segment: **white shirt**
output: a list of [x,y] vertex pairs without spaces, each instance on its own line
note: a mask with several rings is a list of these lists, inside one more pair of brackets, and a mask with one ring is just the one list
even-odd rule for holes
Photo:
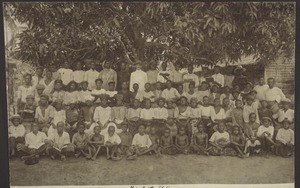
[[37,135],[36,135],[32,132],[29,133],[25,135],[25,144],[28,148],[33,149],[37,149],[46,143],[44,142],[47,138],[46,134],[43,132],[38,131]]
[[257,85],[252,89],[255,90],[257,92],[256,99],[260,101],[265,99],[265,94],[266,90],[270,87],[267,85],[261,85],[263,86],[259,85]]
[[209,140],[209,141],[214,143],[218,141],[220,139],[226,139],[226,141],[229,141],[230,140],[230,136],[228,132],[224,131],[226,132],[221,133],[217,131],[218,132],[214,132]]
[[112,111],[111,107],[107,106],[106,108],[101,107],[103,106],[99,106],[95,108],[94,115],[93,119],[95,122],[99,122],[103,125],[109,121],[113,120],[112,119]]
[[9,139],[11,137],[17,138],[18,137],[24,137],[25,133],[25,129],[23,125],[21,124],[17,125],[19,126],[15,126],[13,125],[9,126],[8,131],[9,135]]
[[53,114],[54,110],[55,110],[53,106],[49,105],[48,106],[45,110],[45,114],[43,116],[40,106],[39,106],[36,108],[35,117],[39,121],[45,122],[46,121],[50,118],[53,118]]
[[113,136],[109,136],[109,134],[105,134],[104,137],[105,144],[106,142],[117,143],[118,146],[121,142],[121,140],[117,133],[114,133]]
[[287,130],[283,128],[280,128],[278,131],[277,135],[276,136],[276,140],[280,141],[285,144],[288,143],[290,143],[294,145],[294,131],[291,129],[287,129]]
[[64,110],[59,110],[61,111],[54,110],[53,113],[53,119],[52,121],[54,125],[57,125],[58,122],[64,122],[65,124],[66,120],[66,111]]
[[75,72],[74,70],[73,77],[73,78],[76,83],[80,83],[84,81],[85,73],[85,71],[81,70],[76,70]]
[[203,97],[205,96],[209,96],[210,95],[210,91],[209,90],[201,91],[201,90],[197,92],[197,100],[202,103],[203,101]]
[[79,101],[78,91],[74,91],[72,92],[65,92],[63,103],[65,104],[69,104],[71,102],[75,102]]
[[28,87],[28,88],[22,85],[18,87],[17,99],[21,99],[22,100],[20,101],[25,103],[26,101],[26,97],[29,95],[33,95],[34,97],[35,93],[35,87],[33,86]]
[[91,95],[91,91],[88,90],[84,91],[82,90],[78,92],[78,100],[81,102],[85,102],[85,97]]
[[203,105],[200,106],[201,112],[201,116],[210,117],[211,117],[211,113],[212,109],[210,109],[214,107],[210,106],[201,106]]
[[142,101],[144,100],[144,98],[150,99],[152,103],[153,101],[154,103],[155,97],[155,96],[153,92],[151,91],[147,92],[143,90],[144,91],[139,91],[135,97],[135,99],[139,99],[137,100]]
[[179,94],[177,90],[178,89],[172,88],[170,90],[166,88],[166,89],[163,90],[161,96],[163,98],[167,100],[178,98],[181,96]]
[[226,119],[226,115],[224,110],[222,107],[218,113],[217,114],[214,107],[212,107],[211,110],[211,119],[214,123],[216,119],[217,120],[222,120]]
[[275,101],[279,103],[280,103],[282,99],[286,98],[281,89],[277,87],[273,87],[272,89],[268,88],[265,92],[265,100],[270,101]]
[[293,122],[294,120],[294,110],[290,109],[289,109],[286,111],[285,111],[282,109],[281,109],[277,112],[279,113],[274,114],[273,117],[274,119],[278,118],[278,122],[282,122],[286,117],[289,121]]
[[95,81],[97,78],[98,80],[99,73],[98,71],[90,69],[91,70],[86,71],[84,77],[84,81],[87,81],[88,83],[88,89],[91,90],[95,89],[96,88]]
[[219,83],[223,88],[224,86],[224,79],[225,81],[224,75],[223,75],[219,73],[217,74],[212,75],[212,79],[213,78],[215,82]]
[[261,137],[264,132],[267,132],[271,134],[270,138],[271,137],[273,137],[274,131],[274,127],[272,126],[266,127],[262,125],[258,128],[257,135],[259,137]]
[[141,135],[138,133],[136,134],[135,134],[132,141],[132,145],[135,146],[141,147],[145,147],[149,148],[152,144],[152,143],[148,135],[147,134]]
[[149,109],[141,109],[140,117],[141,119],[152,120],[154,117],[155,119],[155,109],[151,108]]
[[162,108],[158,107],[154,109],[154,117],[157,119],[162,119],[166,120],[168,117],[168,110],[166,108]]
[[92,96],[93,95],[97,95],[106,94],[107,93],[105,89],[99,89],[101,90],[95,89],[91,91]]
[[167,70],[165,71],[161,71],[163,70],[159,71],[158,75],[157,80],[158,81],[162,83],[166,83],[167,80],[162,76],[161,77],[160,73],[164,74],[168,74],[170,75],[166,77],[170,79],[171,72]]
[[260,123],[260,120],[258,114],[258,107],[259,103],[255,102],[253,102],[250,106],[247,104],[244,105],[243,110],[243,118],[246,123],[250,122],[249,121],[249,116],[251,113],[255,113],[256,115],[256,122],[259,123]]
[[51,100],[54,101],[58,99],[64,100],[65,98],[65,94],[66,92],[62,90],[60,91],[54,91],[51,96]]
[[189,117],[194,118],[201,118],[201,113],[202,115],[201,108],[200,107],[194,108],[190,107],[192,108],[190,108]]
[[145,71],[139,70],[135,70],[137,71],[132,72],[130,78],[130,91],[134,92],[133,91],[133,84],[137,83],[139,85],[139,89],[144,89],[145,83],[147,83],[148,79],[147,77],[147,73],[143,72]]
[[52,80],[48,85],[45,83],[45,79],[41,79],[43,80],[40,80],[40,84],[45,86],[45,91],[44,89],[43,93],[49,95],[52,91],[54,87],[54,84],[55,80]]
[[184,91],[183,96],[185,96],[188,100],[189,103],[193,97],[194,98],[197,99],[198,97],[196,90],[193,94],[187,93],[189,92],[185,92]]
[[[195,87],[198,88],[199,84],[199,79],[197,75],[192,73],[193,74],[186,73],[188,74],[183,75],[183,81],[185,81],[191,79],[195,82]],[[186,93],[189,89],[188,89],[189,87],[189,83],[184,83],[183,85],[183,89]]]
[[61,68],[56,71],[59,73],[62,81],[64,85],[66,85],[70,82],[73,81],[74,77],[73,74],[73,70],[69,69]]
[[39,84],[41,84],[41,80],[44,78],[42,78],[39,80],[38,76],[34,75],[33,77],[32,75],[32,84],[34,87]]
[[119,92],[115,91],[107,91],[105,92],[108,96],[109,94],[109,97],[113,97]]
[[70,138],[69,133],[65,132],[64,131],[60,137],[57,131],[54,132],[54,133],[49,136],[49,139],[53,141],[56,145],[57,144],[59,149],[61,149],[66,145],[70,143]]

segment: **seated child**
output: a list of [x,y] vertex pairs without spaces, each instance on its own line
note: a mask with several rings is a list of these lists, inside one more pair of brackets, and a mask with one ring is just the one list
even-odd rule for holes
[[72,142],[73,145],[75,150],[75,158],[78,158],[81,154],[87,158],[85,159],[90,159],[91,157],[91,152],[88,147],[88,135],[84,132],[85,128],[85,124],[83,122],[79,122],[77,125],[77,130],[78,132],[73,135]]
[[161,84],[163,83],[159,82],[156,82],[154,91],[153,92],[155,97],[155,101],[156,100],[161,97],[162,97],[162,88]]
[[134,159],[138,156],[146,154],[154,150],[149,147],[153,144],[152,143],[149,137],[145,132],[145,125],[140,125],[138,129],[138,133],[134,135],[131,146],[128,151],[127,154],[127,159]]
[[249,123],[245,123],[243,127],[245,138],[246,136],[246,143],[244,151],[246,157],[247,157],[251,154],[256,154],[260,153],[261,148],[261,144],[257,136],[257,132],[260,125],[256,122],[256,115],[255,113],[251,113],[249,116]]
[[262,125],[259,127],[257,132],[257,136],[261,144],[262,149],[266,151],[271,149],[273,151],[275,143],[272,139],[273,137],[274,131],[274,127],[273,127],[271,118],[267,117],[263,117],[262,120]]
[[54,107],[50,105],[49,104],[49,97],[46,95],[41,95],[40,98],[39,106],[36,108],[35,117],[35,122],[40,126],[40,130],[46,134],[50,126],[53,119],[53,115]]
[[163,135],[162,135],[159,145],[159,153],[171,155],[175,155],[177,152],[177,150],[173,144],[173,140],[170,134],[170,132],[171,132],[169,128],[166,128]]
[[272,118],[272,112],[268,107],[268,102],[266,100],[262,100],[261,102],[260,100],[261,106],[262,107],[258,108],[258,113],[259,119],[263,119],[261,118],[266,117]]
[[175,146],[177,150],[178,153],[188,154],[189,150],[189,139],[187,135],[186,136],[186,131],[185,127],[181,126],[178,129],[178,133],[175,138]]
[[156,125],[156,129],[158,133],[159,137],[160,136],[163,134],[165,127],[165,123],[168,117],[168,112],[166,108],[164,107],[165,103],[165,100],[162,98],[158,98],[157,101],[158,107],[153,109],[154,111],[154,124]]
[[170,128],[170,135],[172,139],[173,143],[175,143],[175,138],[178,132],[178,128],[175,122],[174,118],[168,118],[166,124],[166,126],[169,130]]
[[157,132],[156,127],[152,126],[150,129],[149,135],[150,141],[151,139],[152,145],[149,147],[154,150],[158,157],[160,154],[158,149],[160,140],[157,134]]
[[166,110],[167,108],[168,114],[168,118],[174,118],[174,114],[175,110],[174,105],[172,100],[171,99],[166,101],[167,105]]
[[146,131],[147,132],[149,132],[149,129],[155,116],[154,112],[155,112],[153,108],[151,108],[151,103],[150,99],[146,99],[144,100],[145,108],[141,109],[140,120],[147,126]]
[[201,116],[201,110],[198,106],[197,99],[195,98],[191,98],[190,101],[190,111],[189,113],[190,121],[188,125],[188,135],[190,139],[191,137],[191,143],[193,139],[192,137],[197,130],[197,126],[200,120]]
[[290,123],[291,123],[288,119],[284,119],[282,123],[283,124],[283,128],[280,128],[276,136],[276,144],[277,142],[276,148],[277,154],[282,156],[283,157],[287,157],[292,155],[293,154],[294,142],[294,132],[290,127]]
[[65,123],[63,122],[58,122],[57,125],[57,129],[54,133],[49,136],[50,146],[48,149],[51,159],[55,160],[54,159],[59,156],[62,161],[64,161],[66,160],[66,156],[73,156],[74,152],[74,148],[72,144],[70,142],[70,137],[68,133],[64,131]]
[[146,83],[145,85],[145,89],[144,91],[140,91],[140,93],[138,93],[138,96],[140,97],[138,97],[140,101],[142,101],[146,99],[148,99],[152,102],[154,102],[155,98],[155,96],[153,92],[152,90],[151,92],[151,85],[150,83]]
[[61,99],[57,99],[57,100],[53,102],[54,109],[53,114],[53,119],[51,125],[48,130],[47,133],[48,136],[54,133],[55,131],[56,133],[56,127],[58,122],[62,122],[66,123],[66,112],[63,108],[63,101]]
[[134,99],[133,103],[133,107],[132,108],[128,108],[126,116],[126,118],[128,122],[129,126],[129,132],[134,135],[135,134],[139,131],[136,130],[138,129],[137,126],[140,119],[140,115],[141,111],[140,104],[139,100],[135,99]]
[[211,123],[212,123],[211,118],[211,112],[212,107],[209,103],[209,98],[208,96],[204,96],[203,98],[203,102],[201,106],[200,105],[201,113],[201,118],[202,122],[204,125],[205,132],[207,133],[209,137],[213,134],[213,127]]
[[123,97],[124,96],[120,94],[116,94],[115,96],[116,102],[115,106],[112,107],[112,120],[117,124],[118,128],[119,126],[125,119],[125,118],[127,111],[127,107],[124,106]]
[[28,95],[26,98],[26,102],[23,109],[20,109],[19,113],[22,119],[22,124],[23,124],[25,128],[26,134],[30,132],[31,130],[31,124],[34,122],[35,118],[35,112],[37,107],[34,102],[34,96],[32,95]]
[[121,142],[118,148],[118,151],[120,155],[126,155],[127,151],[129,148],[132,142],[132,135],[129,131],[128,133],[128,124],[124,122],[120,124],[122,125],[121,126],[122,132],[118,134],[121,140]]
[[194,133],[194,134],[191,146],[192,151],[195,152],[200,155],[201,154],[209,155],[208,150],[209,150],[208,145],[208,134],[204,132],[203,124],[202,123],[198,123],[197,127],[198,129],[198,131]]
[[63,86],[62,80],[55,80],[54,85],[54,89],[51,93],[50,91],[51,97],[51,101],[54,101],[58,99],[64,100],[65,96],[65,92],[66,91],[62,90]]
[[104,94],[102,95],[100,95],[100,97],[101,101],[100,106],[96,107],[94,112],[94,116],[93,118],[94,122],[98,123],[99,126],[100,124],[101,130],[104,126],[104,125],[111,121],[112,121],[112,109],[109,105],[108,107],[108,95]]
[[77,85],[75,81],[72,81],[68,83],[67,88],[67,92],[66,90],[64,98],[63,100],[64,104],[68,104],[72,102],[70,101],[74,101],[75,104],[77,104],[79,100],[79,97],[77,89]]
[[209,140],[210,145],[212,146],[210,150],[210,154],[216,156],[220,155],[224,155],[225,154],[224,149],[229,146],[230,142],[230,138],[229,133],[225,131],[225,125],[223,122],[219,122],[218,124],[217,131],[213,133],[210,139]]
[[76,130],[77,124],[79,121],[79,110],[76,106],[75,101],[73,101],[71,100],[68,107],[66,111],[66,120],[67,124],[66,126],[66,130],[70,135],[71,137],[75,134]]
[[237,126],[233,126],[230,136],[231,147],[238,152],[238,156],[242,158],[244,157],[243,149],[245,148],[245,144],[246,140],[242,132],[241,133],[241,129],[240,127],[236,125]]
[[[80,105],[81,105],[81,104],[86,102],[86,96],[90,96],[91,95],[91,91],[88,90],[88,82],[86,81],[82,81],[80,85],[81,85],[81,89],[78,93],[78,100],[80,101],[78,101]],[[93,99],[94,101],[94,98]]]
[[17,114],[10,117],[11,124],[8,129],[9,145],[10,156],[13,157],[17,154],[18,155],[19,153],[17,149],[17,145],[19,144],[23,144],[25,140],[24,138],[25,134],[25,129],[23,125],[21,123],[21,119],[20,115]]
[[121,159],[118,154],[117,149],[118,151],[118,147],[121,142],[121,140],[117,133],[115,131],[115,127],[113,126],[109,126],[107,131],[108,131],[104,136],[104,145],[107,149],[107,159],[118,160],[120,160]]
[[88,142],[89,148],[89,153],[93,154],[92,155],[92,158],[90,159],[95,160],[98,155],[98,154],[100,150],[102,145],[103,147],[104,143],[104,136],[100,134],[101,129],[100,126],[95,126],[94,129],[94,134],[92,134],[89,138]]
[[119,92],[115,91],[115,82],[109,82],[108,85],[108,91],[104,92],[109,96],[108,102],[109,101],[110,104],[114,104],[115,100],[114,96]]
[[101,81],[103,80],[99,78],[95,80],[96,87],[95,89],[91,91],[91,94],[94,98],[95,96],[93,103],[99,104],[101,100],[100,97],[101,96],[99,95],[106,94],[106,90],[102,88],[103,81]]

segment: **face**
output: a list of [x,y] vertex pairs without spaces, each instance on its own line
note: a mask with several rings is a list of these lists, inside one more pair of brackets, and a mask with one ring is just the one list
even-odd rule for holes
[[197,107],[197,100],[193,99],[191,101],[191,106],[193,107]]
[[75,103],[70,103],[69,106],[72,110],[73,109],[75,108]]
[[206,90],[208,89],[208,85],[206,83],[202,83],[201,86],[201,90],[205,91]]
[[83,124],[80,124],[78,128],[78,132],[80,133],[84,133],[85,127]]
[[61,110],[62,108],[62,103],[60,102],[56,102],[55,106],[56,110]]
[[161,90],[161,83],[159,82],[157,83],[156,84],[156,90]]
[[58,133],[62,133],[63,132],[64,124],[65,123],[60,122],[58,123],[57,124],[57,129]]
[[151,101],[150,100],[146,100],[145,103],[145,107],[147,108],[151,108]]
[[289,129],[289,125],[290,127],[289,122],[285,121],[284,121],[283,124],[283,128],[285,129]]
[[270,88],[273,88],[274,86],[274,79],[268,79],[268,84]]
[[186,134],[185,133],[185,129],[184,128],[180,128],[179,130],[179,134],[182,135]]
[[218,128],[219,132],[224,132],[225,131],[225,127],[224,123],[219,123]]
[[167,66],[167,63],[165,62],[163,62],[162,65],[161,65],[163,70],[166,70]]
[[121,126],[122,132],[127,132],[128,127],[126,126],[128,125],[124,124]]
[[107,105],[108,101],[106,98],[105,98],[101,99],[102,106],[103,105]]
[[26,75],[24,78],[24,80],[26,84],[30,84],[32,80],[31,76],[30,75]]
[[259,84],[262,85],[264,85],[265,81],[264,82],[264,78],[260,78],[259,80]]
[[195,88],[195,86],[191,84],[189,86],[189,90],[193,92]]
[[43,69],[37,69],[36,71],[36,75],[39,75],[37,76],[42,77],[43,71]]
[[264,108],[266,108],[268,105],[267,101],[261,101],[261,106]]
[[175,64],[175,70],[178,71],[179,71],[180,67],[178,64]]
[[233,133],[237,135],[238,133],[239,135],[239,128],[238,127],[234,127],[233,129]]
[[212,93],[216,93],[218,90],[218,88],[215,84],[212,88]]
[[91,100],[87,100],[86,103],[89,107],[90,106],[93,104]]
[[193,66],[189,66],[188,69],[188,73],[191,74],[193,73]]
[[122,70],[126,69],[126,64],[125,63],[121,63],[121,68]]
[[246,90],[248,90],[248,91],[252,89],[252,88],[251,84],[246,84]]
[[220,104],[220,100],[218,98],[214,100],[214,106],[219,106]]
[[37,89],[38,96],[39,95],[41,95],[43,93],[44,89]]
[[99,128],[101,127],[98,126],[94,127],[94,132],[95,134],[99,134],[101,129]]
[[81,85],[81,86],[83,90],[87,90],[88,86],[88,83],[87,82],[83,82]]
[[12,123],[16,126],[18,126],[20,123],[20,119],[16,118],[12,120]]
[[163,100],[159,100],[158,103],[159,107],[163,107],[164,105],[164,101]]
[[203,132],[203,125],[199,124],[198,126],[198,130],[199,132]]
[[102,82],[98,80],[97,82],[96,80],[96,86],[99,90],[102,86]]
[[111,65],[110,66],[110,62],[105,62],[104,67],[108,69],[109,69]]
[[79,70],[83,69],[82,68],[82,66],[80,62],[79,61],[76,65],[76,69]]
[[164,135],[165,137],[169,137],[170,135],[170,130],[165,130]]
[[28,105],[32,105],[34,103],[34,99],[30,98],[28,98],[27,97],[26,102]]
[[95,62],[91,62],[90,65],[90,67],[91,69],[95,69]]
[[235,104],[237,108],[241,108],[242,106],[242,102],[239,100],[235,102]]
[[206,95],[204,98],[203,96],[203,104],[208,104],[209,103],[209,99]]
[[114,89],[115,85],[113,84],[109,84],[109,89],[110,91],[114,91]]
[[239,95],[239,93],[235,92],[234,91],[233,96],[236,100],[237,99]]
[[228,98],[224,98],[223,100],[223,104],[226,106],[230,105],[228,104],[230,103]]
[[113,135],[115,132],[115,127],[113,126],[111,126],[108,128],[108,132],[109,136],[113,136]]
[[250,105],[253,103],[253,100],[249,98],[246,100],[246,102],[249,106]]
[[265,119],[264,120],[263,118],[262,123],[265,127],[269,127],[270,125],[270,124],[269,120]]
[[122,89],[127,89],[128,87],[127,82],[123,82],[121,85]]
[[139,126],[138,131],[142,136],[145,132],[145,126],[141,125],[143,126]]
[[47,71],[45,75],[47,79],[52,79],[52,72],[51,71]]
[[138,100],[134,100],[133,102],[133,106],[137,108],[138,106],[139,108],[139,101]]
[[249,117],[250,122],[255,122],[256,120],[256,115],[254,114],[250,114]]
[[32,126],[32,132],[37,133],[39,131],[39,127],[37,125],[33,125],[35,126]]
[[181,98],[180,101],[181,106],[182,105],[186,105],[186,101],[187,102],[185,98]]
[[138,91],[139,87],[139,85],[135,83],[134,85],[133,83],[133,89],[134,91]]
[[145,86],[145,90],[150,90],[151,85],[148,83],[146,83]]
[[61,83],[57,83],[54,85],[54,89],[59,91],[59,89],[60,91],[62,87]]
[[155,127],[151,127],[150,132],[152,135],[156,134],[156,130]]
[[47,104],[48,101],[45,97],[41,97],[40,100],[40,104],[45,105],[43,104]]
[[183,91],[183,87],[184,86],[180,85],[178,87],[178,92],[182,92]]
[[170,81],[167,81],[166,83],[168,88],[171,88],[172,84]]

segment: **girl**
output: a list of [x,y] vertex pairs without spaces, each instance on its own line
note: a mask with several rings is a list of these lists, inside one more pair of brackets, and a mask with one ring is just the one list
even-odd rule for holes
[[197,100],[196,98],[192,98],[190,104],[190,108],[191,106],[189,114],[190,120],[188,128],[188,135],[192,142],[193,137],[192,139],[192,137],[197,130],[197,125],[200,121],[201,117],[201,110],[198,106],[197,104]]
[[48,69],[46,69],[45,74],[45,78],[42,78],[40,82],[40,84],[45,86],[44,93],[45,94],[49,95],[53,90],[54,88],[54,84],[55,80],[53,80],[52,75],[52,71]]
[[87,160],[91,158],[91,150],[89,150],[88,145],[88,135],[84,132],[85,128],[85,126],[83,122],[81,122],[77,124],[77,133],[74,134],[72,140],[72,144],[74,145],[75,151],[75,158],[78,158],[81,154],[85,156]]
[[214,103],[215,99],[218,99],[216,98],[220,99],[219,86],[217,85],[213,85],[211,88],[211,92],[209,96],[209,102],[212,106]]

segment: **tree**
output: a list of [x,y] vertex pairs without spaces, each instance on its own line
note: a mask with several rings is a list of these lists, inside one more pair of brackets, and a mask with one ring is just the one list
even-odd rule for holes
[[295,3],[243,3],[221,2],[193,2],[185,3],[181,2],[135,3],[130,2],[104,3],[95,2],[85,3],[5,3],[5,17],[11,17],[19,22],[28,24],[28,29],[22,32],[19,37],[20,41],[19,48],[14,54],[17,59],[37,65],[56,63],[81,61],[87,58],[96,59],[100,62],[106,60],[114,62],[125,61],[131,64],[137,60],[147,63],[151,61],[164,60],[177,61],[185,65],[188,63],[212,65],[218,62],[237,62],[242,55],[254,55],[263,61],[268,62],[276,59],[281,52],[290,58],[293,54],[295,39]]

